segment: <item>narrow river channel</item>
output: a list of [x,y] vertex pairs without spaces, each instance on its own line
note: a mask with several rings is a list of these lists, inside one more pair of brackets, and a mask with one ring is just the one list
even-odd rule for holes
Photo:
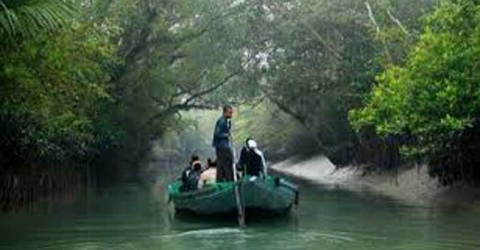
[[366,192],[353,192],[300,182],[301,194],[301,204],[287,217],[249,220],[247,229],[237,229],[235,220],[217,220],[211,219],[177,218],[165,201],[163,185],[158,185],[154,191],[140,188],[131,188],[106,192],[91,196],[87,199],[68,203],[49,203],[41,204],[31,211],[14,214],[1,215],[0,236],[0,249],[71,250],[129,249],[159,250],[216,249],[326,249],[342,249],[443,250],[480,249],[480,212],[472,209],[436,206],[422,207],[409,205],[374,194]]

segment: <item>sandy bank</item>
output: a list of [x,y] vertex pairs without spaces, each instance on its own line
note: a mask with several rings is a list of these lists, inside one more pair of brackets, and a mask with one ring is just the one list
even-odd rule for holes
[[436,180],[429,177],[427,172],[427,168],[423,167],[419,169],[413,168],[399,172],[398,175],[382,174],[375,174],[364,175],[364,171],[356,167],[349,167],[336,170],[335,166],[330,160],[323,156],[319,156],[306,160],[299,161],[292,159],[276,164],[272,168],[277,171],[290,175],[325,185],[330,185],[341,188],[357,191],[363,191],[374,192],[394,198],[409,203],[417,205],[453,205],[461,207],[475,208],[480,210],[480,190],[476,189],[463,187],[448,188],[440,186]]

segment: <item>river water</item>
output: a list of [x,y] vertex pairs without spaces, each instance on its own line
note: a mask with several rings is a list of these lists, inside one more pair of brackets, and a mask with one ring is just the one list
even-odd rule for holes
[[0,249],[70,250],[125,249],[165,250],[208,249],[352,249],[358,250],[369,249],[415,250],[480,249],[480,211],[474,209],[439,206],[413,206],[368,192],[354,192],[306,183],[299,183],[301,190],[301,202],[299,207],[286,217],[249,220],[247,229],[237,229],[235,220],[226,220],[183,218],[177,218],[165,200],[163,183],[150,190],[133,187],[90,195],[88,199],[75,201],[40,204],[30,211],[14,214],[0,215]]

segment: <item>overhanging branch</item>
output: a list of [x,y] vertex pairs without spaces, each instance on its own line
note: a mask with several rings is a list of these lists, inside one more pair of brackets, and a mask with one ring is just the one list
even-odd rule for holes
[[235,72],[230,74],[223,79],[219,83],[214,85],[211,87],[193,94],[187,99],[181,103],[172,105],[171,104],[161,112],[153,116],[147,121],[146,126],[152,125],[156,120],[170,116],[175,114],[181,111],[188,111],[194,109],[216,109],[219,107],[216,105],[205,102],[206,103],[194,103],[199,99],[200,99],[204,96],[209,94],[217,90],[221,87],[228,83],[232,78],[239,74]]
[[390,19],[396,24],[397,24],[404,34],[408,36],[409,34],[409,32],[407,30],[402,24],[399,19],[398,19],[392,15],[391,11],[387,8],[386,7],[386,11]]
[[185,104],[189,104],[192,101],[200,97],[210,93],[218,89],[224,85],[231,79],[237,75],[239,73],[234,72],[227,76],[220,82],[217,84],[211,87],[199,92],[192,95],[185,101]]

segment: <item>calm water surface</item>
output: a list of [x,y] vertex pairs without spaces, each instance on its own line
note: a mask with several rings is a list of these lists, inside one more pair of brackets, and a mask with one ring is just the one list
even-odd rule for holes
[[201,220],[189,218],[176,218],[172,210],[166,204],[161,185],[153,191],[144,189],[130,189],[94,195],[87,200],[70,203],[50,203],[40,205],[32,211],[0,216],[0,249],[70,250],[133,249],[157,250],[216,249],[326,249],[386,249],[399,250],[404,249],[443,250],[480,249],[480,212],[470,209],[437,206],[421,207],[409,205],[370,193],[359,193],[301,183],[301,206],[286,217],[248,221],[247,229],[238,229],[234,220]]

